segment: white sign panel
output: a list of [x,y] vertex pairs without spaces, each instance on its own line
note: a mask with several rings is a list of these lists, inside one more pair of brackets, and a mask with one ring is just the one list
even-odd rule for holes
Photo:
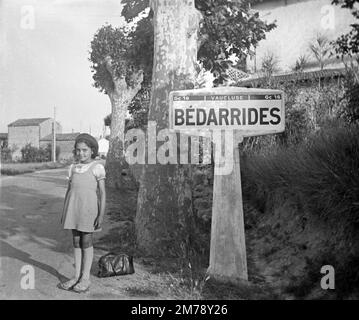
[[244,136],[250,136],[274,133],[283,132],[285,128],[284,109],[284,92],[279,90],[257,89],[252,89],[233,87],[227,87],[225,88],[203,89],[192,90],[174,91],[170,93],[170,129],[189,132],[204,129],[221,129],[240,130]]

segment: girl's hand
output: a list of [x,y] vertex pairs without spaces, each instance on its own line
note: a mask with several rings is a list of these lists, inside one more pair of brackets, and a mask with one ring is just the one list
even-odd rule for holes
[[94,228],[96,229],[100,229],[103,221],[103,217],[98,216],[95,220],[94,224]]

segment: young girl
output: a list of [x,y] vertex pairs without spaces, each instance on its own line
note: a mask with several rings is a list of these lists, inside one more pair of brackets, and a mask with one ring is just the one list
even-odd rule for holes
[[[72,290],[79,293],[88,291],[90,284],[90,271],[93,259],[93,254],[92,233],[100,230],[105,210],[106,197],[105,188],[105,171],[104,166],[94,160],[98,153],[98,144],[95,138],[88,134],[81,134],[76,138],[75,145],[75,157],[77,161],[70,166],[68,179],[69,181],[64,203],[63,213],[61,221],[63,228],[72,230],[73,243],[74,249],[75,271],[74,277],[68,281],[60,284],[60,287],[65,290]],[[96,191],[99,190],[99,198]]]

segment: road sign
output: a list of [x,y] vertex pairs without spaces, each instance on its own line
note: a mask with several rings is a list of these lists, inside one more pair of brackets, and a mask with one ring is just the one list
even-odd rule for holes
[[235,282],[248,279],[243,210],[239,153],[238,143],[243,142],[243,137],[254,136],[283,132],[285,127],[284,92],[280,90],[262,89],[252,89],[236,87],[174,91],[169,94],[169,125],[172,130],[191,135],[201,135],[206,129],[211,131],[215,134],[220,134],[222,130],[230,130],[234,141],[225,141],[219,138],[216,148],[232,148],[228,161],[232,163],[229,167],[234,169],[224,175],[215,159],[211,234],[210,261],[208,271],[209,275],[220,280]]
[[285,127],[284,100],[284,93],[280,90],[258,89],[252,89],[233,87],[220,88],[175,91],[170,93],[169,109],[170,129],[177,131],[195,132],[201,129],[208,129],[213,130],[217,129],[238,130],[242,136],[253,136],[283,132]]

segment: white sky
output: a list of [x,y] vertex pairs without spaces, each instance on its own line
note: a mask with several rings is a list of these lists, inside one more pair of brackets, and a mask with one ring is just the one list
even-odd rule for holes
[[115,26],[123,25],[123,20],[120,16],[121,10],[121,0],[0,0],[0,132],[7,132],[7,125],[19,118],[53,117],[53,111],[56,106],[56,119],[61,123],[64,133],[73,131],[89,132],[91,126],[91,134],[97,136],[102,135],[103,118],[111,112],[110,99],[91,85],[93,82],[88,59],[91,39],[98,28],[107,22]]

